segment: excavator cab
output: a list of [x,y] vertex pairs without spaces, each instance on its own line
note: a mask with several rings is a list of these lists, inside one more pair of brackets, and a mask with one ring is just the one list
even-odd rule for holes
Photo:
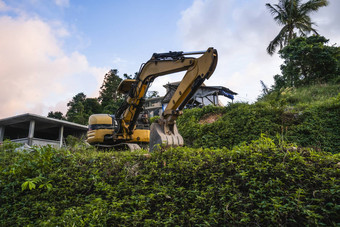
[[132,79],[126,79],[122,81],[119,85],[117,89],[117,92],[123,94],[128,94],[129,92],[132,88],[132,87],[136,82],[136,80]]

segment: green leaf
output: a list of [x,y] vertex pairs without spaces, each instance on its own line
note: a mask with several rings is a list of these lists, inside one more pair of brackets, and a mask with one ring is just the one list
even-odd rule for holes
[[29,188],[30,190],[35,189],[36,186],[33,182],[29,181],[28,184],[29,184]]

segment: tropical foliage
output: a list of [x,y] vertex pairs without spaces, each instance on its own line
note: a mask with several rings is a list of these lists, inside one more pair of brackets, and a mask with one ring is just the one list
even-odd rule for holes
[[[185,110],[183,115],[177,121],[178,128],[186,143],[187,144],[194,147],[212,147],[219,148],[226,147],[230,149],[235,146],[243,142],[249,142],[257,138],[261,133],[265,133],[269,137],[276,141],[281,138],[305,147],[313,147],[318,150],[325,150],[336,153],[340,152],[340,85],[324,85],[322,86],[312,86],[295,89],[287,89],[282,91],[274,92],[264,97],[254,104],[242,103],[237,103],[231,104],[226,107],[218,107],[208,106],[201,109],[197,109]],[[218,116],[211,122],[203,120],[214,116]]]
[[[48,112],[48,117],[64,120],[86,125],[90,115],[100,113],[115,114],[124,101],[125,98],[124,95],[117,93],[118,86],[123,79],[118,75],[118,69],[111,69],[104,77],[103,83],[100,89],[98,98],[87,98],[85,94],[81,92],[74,96],[67,104],[68,109],[65,117],[60,111],[52,112],[54,111]],[[160,97],[159,96],[157,91],[148,91],[146,94],[146,98]],[[125,74],[123,76],[124,79],[131,79],[133,76]]]
[[325,45],[328,41],[325,37],[319,36],[312,36],[307,38],[303,37],[293,39],[290,44],[283,48],[279,53],[284,62],[281,66],[282,75],[276,75],[274,78],[275,82],[274,89],[278,90],[287,87],[300,87],[313,84],[336,83],[340,83],[340,47]]
[[294,38],[295,38],[299,35],[305,37],[310,33],[318,34],[316,30],[313,27],[314,24],[311,19],[309,15],[311,13],[318,10],[321,7],[328,5],[328,0],[309,0],[305,3],[301,0],[279,0],[278,4],[270,5],[272,4],[267,3],[266,6],[271,14],[273,15],[275,21],[282,27],[279,33],[270,43],[267,48],[267,52],[271,55],[275,52],[277,47],[283,48],[285,46]]
[[340,187],[339,155],[288,145],[281,140],[275,143],[270,139],[262,136],[257,140],[233,148],[207,149],[180,148],[157,151],[147,155],[143,152],[103,152],[83,147],[78,149],[55,149],[51,147],[35,147],[29,150],[14,151],[15,145],[6,141],[0,148],[0,226],[7,226],[176,226],[322,226],[335,226],[340,223],[339,215]]
[[54,113],[54,111],[50,111],[47,116],[48,117],[57,119],[61,120],[65,120],[66,119],[63,115],[63,113],[59,111],[55,111]]
[[66,120],[73,122],[86,125],[88,121],[89,116],[95,113],[99,113],[102,111],[102,107],[96,98],[87,98],[85,94],[83,93],[78,93],[71,101],[67,103],[68,109],[66,116]]
[[121,103],[123,98],[122,95],[117,93],[117,90],[119,85],[122,80],[123,79],[118,76],[118,70],[114,69],[115,70],[111,70],[105,75],[103,83],[100,89],[99,95],[98,99],[102,106],[105,113],[114,113],[119,107]]
[[[67,103],[68,110],[65,116],[59,111],[54,112],[52,111],[48,113],[48,117],[69,121],[81,124],[87,124],[88,119],[90,115],[100,113],[106,113],[111,114],[115,113],[123,101],[124,97],[116,92],[119,84],[122,80],[118,74],[118,70],[112,68],[104,77],[103,83],[100,89],[99,96],[98,98],[89,98],[82,92],[75,95],[72,100]],[[131,76],[124,74],[123,77],[126,78],[131,79]]]

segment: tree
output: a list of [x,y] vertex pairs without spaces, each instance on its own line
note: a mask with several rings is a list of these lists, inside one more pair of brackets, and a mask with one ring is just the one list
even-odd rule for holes
[[84,113],[84,104],[86,97],[87,96],[83,93],[77,93],[79,94],[75,95],[71,101],[67,103],[68,110],[66,114],[67,120],[73,122],[82,124],[85,122]]
[[97,114],[102,112],[102,107],[97,98],[86,98],[84,104],[84,109],[87,115]]
[[86,98],[86,95],[83,93],[78,93],[77,95],[73,97],[73,99],[66,105],[69,107],[67,112],[66,114],[67,120],[73,122],[81,124],[87,124],[89,116],[93,114],[101,113],[102,112],[102,108],[100,104],[96,98]]
[[306,37],[310,33],[318,34],[316,30],[312,27],[314,24],[311,20],[309,13],[316,11],[321,7],[328,5],[328,0],[309,0],[303,4],[301,0],[279,0],[279,3],[272,6],[271,4],[267,3],[266,6],[270,12],[273,16],[275,21],[281,26],[283,26],[278,35],[272,40],[267,48],[267,52],[271,55],[275,52],[277,47],[280,46],[280,50],[281,49],[288,44],[292,39],[297,37],[297,31],[301,37]]
[[124,79],[132,79],[132,75],[129,75],[125,73],[126,74],[123,74]]
[[267,95],[269,92],[268,86],[261,80],[260,81],[262,87],[262,91],[263,95]]
[[66,118],[64,117],[62,112],[58,111],[55,112],[51,111],[50,111],[47,116],[48,117],[57,119],[62,120],[66,120]]
[[284,59],[284,64],[281,65],[282,76],[276,75],[274,78],[275,83],[274,88],[279,89],[282,87],[299,87],[313,84],[330,83],[335,83],[339,82],[340,74],[340,47],[325,45],[329,40],[322,36],[312,36],[307,38],[303,37],[293,39],[290,43],[279,52],[282,59]]
[[268,88],[268,86],[261,80],[260,79],[260,83],[262,87],[262,92],[258,97],[258,99],[260,99],[264,97],[270,93],[270,88]]
[[102,106],[105,107],[105,106],[110,104],[112,100],[113,101],[116,101],[122,97],[118,94],[117,95],[117,90],[119,85],[122,80],[118,75],[118,70],[116,69],[112,69],[107,73],[105,75],[104,80],[102,85],[100,88],[99,96],[98,98]]
[[146,98],[149,98],[160,97],[159,94],[159,92],[157,91],[148,91],[146,95]]
[[[118,75],[118,70],[113,69],[106,73],[105,75],[103,83],[100,89],[100,94],[98,98],[87,98],[85,94],[81,92],[74,96],[71,101],[67,103],[68,110],[66,114],[66,119],[69,121],[81,124],[87,124],[89,116],[93,114],[104,113],[115,113],[116,111],[122,104],[124,99],[123,95],[117,93],[118,86],[122,80]],[[131,75],[125,74],[122,76],[126,79],[131,79],[132,77]],[[51,116],[54,116],[52,111]]]
[[[118,75],[118,70],[114,69],[112,69],[105,75],[103,83],[100,89],[98,100],[100,101],[103,111],[103,112],[108,113],[115,113],[123,101],[123,97],[122,95],[117,93],[117,90],[119,85],[122,80]],[[124,74],[125,79],[131,79],[131,76]]]

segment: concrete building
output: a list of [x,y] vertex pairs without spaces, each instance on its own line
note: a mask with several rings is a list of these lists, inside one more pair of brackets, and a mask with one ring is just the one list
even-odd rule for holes
[[163,110],[162,99],[163,101],[164,96],[160,97],[156,97],[150,98],[146,100],[144,105],[144,109],[147,113],[149,117],[160,116],[162,114]]
[[56,147],[63,147],[65,138],[69,135],[80,137],[86,135],[87,130],[87,126],[74,123],[62,120],[40,116],[38,115],[28,113],[3,119],[0,119],[0,143],[2,143],[6,138],[14,142],[31,145],[45,145],[49,144]]

